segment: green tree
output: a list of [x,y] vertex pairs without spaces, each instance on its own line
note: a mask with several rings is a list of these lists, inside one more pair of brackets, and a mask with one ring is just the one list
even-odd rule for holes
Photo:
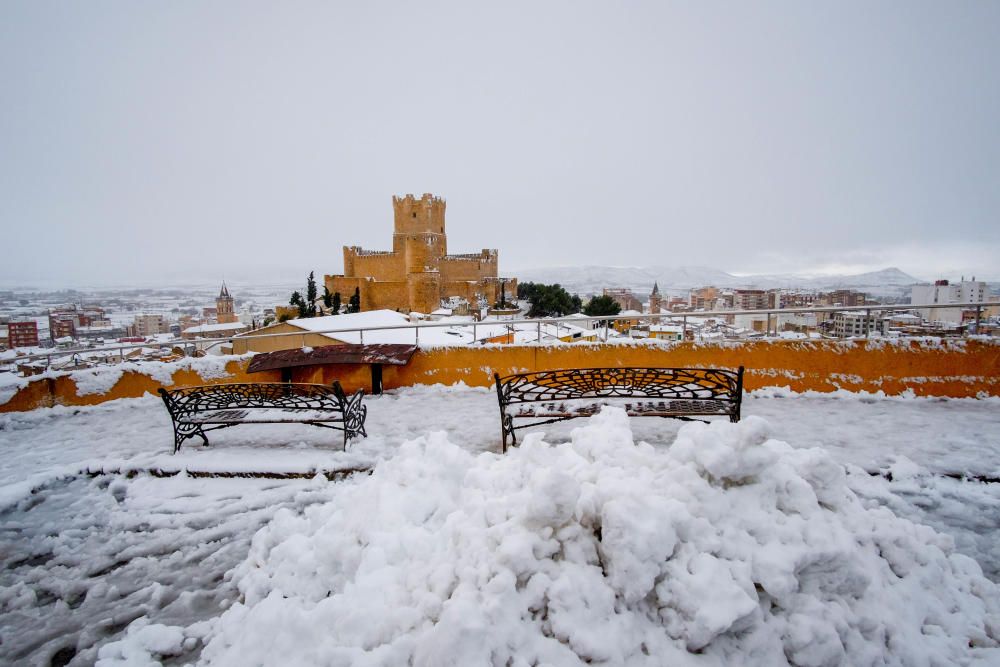
[[611,296],[595,296],[589,301],[584,309],[584,313],[589,316],[616,315],[620,313],[621,307]]
[[347,312],[350,313],[357,313],[361,311],[360,302],[360,293],[359,288],[356,288],[353,295],[350,297]]
[[332,295],[329,291],[325,284],[322,297],[323,303],[326,308],[332,308]]
[[558,284],[549,285],[537,283],[525,283],[518,286],[518,298],[527,298],[531,303],[531,307],[528,313],[528,317],[562,316],[576,312],[576,307],[579,303],[579,298],[571,296],[565,289]]
[[317,287],[314,277],[314,272],[311,271],[307,279],[307,285],[305,301],[305,311],[303,314],[304,317],[315,317],[317,313],[316,301],[318,296]]
[[297,308],[300,317],[305,317],[305,304],[302,297],[301,293],[296,290],[295,292],[294,290],[290,299],[289,304]]
[[[586,315],[591,316],[616,315],[620,313],[621,307],[614,299],[609,296],[603,295],[601,296],[595,296],[590,299],[583,311]],[[609,320],[603,320],[598,322],[599,326],[609,326]]]
[[341,296],[339,292],[335,292],[332,296],[331,303],[331,311],[334,316],[340,314],[341,306]]

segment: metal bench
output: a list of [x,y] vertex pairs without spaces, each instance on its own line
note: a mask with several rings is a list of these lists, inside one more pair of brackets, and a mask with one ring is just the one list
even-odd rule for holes
[[[502,377],[494,373],[500,406],[503,450],[507,451],[508,439],[513,446],[517,444],[515,431],[522,429],[595,414],[612,399],[640,399],[623,402],[615,400],[631,416],[663,417],[691,421],[707,421],[697,417],[726,416],[733,422],[739,421],[742,395],[742,384],[744,368],[740,366],[737,372],[715,369],[666,368],[597,368],[567,369],[518,374]],[[525,424],[515,425],[514,420],[528,420]]]
[[340,384],[335,381],[332,385],[277,383],[246,383],[197,386],[168,390],[162,388],[158,390],[172,419],[174,431],[174,454],[178,451],[185,440],[198,435],[207,447],[209,443],[205,434],[209,431],[250,423],[301,423],[344,431],[345,450],[349,439],[357,435],[367,436],[364,425],[368,408],[361,403],[364,392],[361,388],[351,397],[346,396]]

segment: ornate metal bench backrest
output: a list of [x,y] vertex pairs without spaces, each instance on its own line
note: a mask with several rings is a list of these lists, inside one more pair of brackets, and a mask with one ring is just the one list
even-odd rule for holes
[[242,408],[276,408],[298,410],[328,410],[332,408],[343,409],[347,408],[347,399],[338,382],[332,385],[272,383],[234,383],[191,387],[169,390],[159,389],[171,415],[183,415],[198,412]]
[[513,438],[512,416],[506,413],[506,407],[511,404],[537,402],[557,402],[580,399],[623,398],[642,398],[672,400],[706,400],[724,401],[732,404],[732,413],[737,420],[741,409],[743,366],[736,371],[713,369],[671,368],[593,368],[553,370],[511,375],[504,377],[494,374],[500,405],[505,450],[508,435]]
[[545,371],[513,375],[497,379],[501,402],[505,404],[538,401],[545,402],[589,398],[622,397],[673,399],[708,399],[723,400],[739,398],[742,387],[742,368],[737,372],[714,369],[626,368],[588,368]]
[[[233,410],[278,408],[283,412],[300,413],[302,423],[343,430],[346,448],[348,439],[357,435],[367,436],[364,425],[368,408],[362,404],[363,390],[359,389],[353,396],[347,397],[339,383],[335,381],[331,386],[311,384],[273,383],[244,383],[209,385],[167,390],[163,388],[158,389],[173,422],[175,441],[174,452],[178,451],[186,438],[200,436],[207,446],[206,432],[246,422],[228,416],[225,423],[209,427],[195,417],[199,413]],[[321,412],[332,417],[316,418],[314,412]]]

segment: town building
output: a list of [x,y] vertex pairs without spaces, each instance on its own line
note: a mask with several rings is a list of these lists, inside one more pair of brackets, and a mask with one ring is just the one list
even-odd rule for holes
[[38,327],[37,322],[33,320],[27,320],[25,321],[12,321],[8,323],[8,344],[10,348],[27,347],[39,346]]
[[203,324],[183,329],[181,333],[181,338],[189,340],[200,338],[226,338],[234,336],[245,331],[250,328],[249,325],[238,321],[234,322],[224,322],[212,324]]
[[772,294],[765,290],[755,289],[739,289],[734,291],[734,308],[737,310],[764,310],[773,307]]
[[830,306],[853,307],[866,305],[867,301],[867,294],[849,289],[841,289],[821,294],[816,301],[816,306]]
[[718,292],[717,288],[709,286],[690,290],[689,303],[692,309],[699,310],[710,310],[714,309]]
[[662,298],[658,287],[658,283],[654,282],[653,289],[650,296],[649,305],[650,314],[659,314],[662,310]]
[[870,314],[860,311],[838,311],[832,315],[832,333],[838,337],[859,337],[874,334],[884,334],[885,322],[881,315]]
[[776,303],[778,308],[810,308],[815,306],[818,296],[815,292],[792,290],[774,290],[775,295],[771,300]]
[[83,329],[88,331],[92,328],[105,329],[112,329],[112,324],[106,317],[104,309],[95,305],[87,305],[80,307],[73,305],[50,309],[48,314],[49,334],[52,341],[62,338],[77,338]]
[[127,327],[127,336],[147,337],[162,333],[169,333],[169,326],[162,315],[158,314],[139,314],[134,317],[133,324]]
[[65,338],[72,339],[76,334],[76,320],[68,318],[60,317],[53,318],[51,314],[49,317],[49,328],[50,338],[54,341]]
[[234,310],[234,301],[227,288],[226,284],[223,281],[219,296],[216,298],[216,322],[219,324],[237,323],[239,321]]
[[671,325],[658,325],[654,324],[649,327],[648,333],[648,337],[652,339],[657,339],[675,341],[682,341],[684,337],[684,327],[681,325],[669,324]]
[[[929,284],[912,285],[911,290],[911,303],[915,305],[945,304],[958,303],[984,303],[989,301],[989,289],[986,283],[982,281],[976,281],[974,277],[969,282],[963,279],[957,283],[951,283],[947,280],[937,280],[933,285]],[[963,308],[926,308],[915,310],[923,319],[929,322],[946,322],[958,324],[963,321]]]
[[343,247],[344,274],[324,276],[324,284],[330,293],[339,293],[344,304],[358,290],[361,311],[388,309],[404,313],[416,312],[431,313],[442,306],[442,302],[452,297],[462,298],[473,304],[491,306],[501,300],[504,286],[508,295],[517,293],[517,280],[510,277],[501,281],[498,274],[498,252],[494,249],[483,249],[480,253],[448,255],[445,222],[446,201],[427,193],[418,199],[409,194],[401,197],[393,196],[394,226],[392,251],[374,251],[355,246]]
[[630,289],[624,288],[603,288],[603,295],[612,298],[619,306],[622,311],[642,311],[643,305]]

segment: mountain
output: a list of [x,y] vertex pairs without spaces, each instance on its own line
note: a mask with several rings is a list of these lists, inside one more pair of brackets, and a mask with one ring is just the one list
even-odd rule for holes
[[583,295],[598,294],[606,287],[622,287],[631,289],[641,296],[649,293],[654,283],[658,283],[663,292],[678,293],[704,286],[769,289],[776,288],[815,290],[852,289],[879,296],[899,296],[907,294],[911,285],[922,281],[893,267],[861,274],[813,276],[798,274],[766,274],[737,276],[715,268],[699,266],[610,267],[606,266],[582,266],[578,267],[548,267],[522,270],[515,273],[520,282],[558,283],[571,292]]

